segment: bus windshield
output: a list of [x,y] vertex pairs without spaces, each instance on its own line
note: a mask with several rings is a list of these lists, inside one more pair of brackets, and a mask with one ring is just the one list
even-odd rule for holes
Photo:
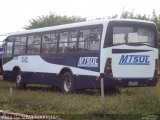
[[154,46],[154,32],[151,30],[147,28],[143,28],[131,27],[113,27],[113,45],[122,44],[131,44],[129,43],[143,44],[151,46]]

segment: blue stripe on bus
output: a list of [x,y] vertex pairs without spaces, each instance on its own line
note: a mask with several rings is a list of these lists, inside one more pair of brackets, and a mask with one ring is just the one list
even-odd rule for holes
[[[98,72],[100,71],[100,66],[99,62],[100,64],[99,60],[100,61],[99,57],[99,53],[80,53],[76,54],[78,53],[75,53],[71,54],[61,54],[43,55],[39,56],[45,61],[49,63],[60,65],[66,65],[64,66],[74,67],[78,68],[85,69]],[[78,64],[80,57],[98,57],[98,66],[96,67],[88,67],[87,65],[85,66],[78,66]]]
[[[61,83],[58,75],[54,73],[40,73],[36,72],[38,73],[28,72],[22,72],[22,79],[23,83],[30,84],[35,84],[48,85],[58,87],[62,86],[60,85]],[[75,89],[81,89],[96,88],[100,88],[100,82],[98,79],[97,81],[95,76],[90,76],[80,75],[78,76],[73,76],[74,82],[75,84],[74,85]],[[5,71],[4,78],[5,80],[9,81],[13,81],[12,76],[12,72],[10,71]]]

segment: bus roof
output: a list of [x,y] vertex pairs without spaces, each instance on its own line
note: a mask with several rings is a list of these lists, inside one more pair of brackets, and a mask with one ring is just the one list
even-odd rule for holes
[[68,28],[78,27],[90,25],[106,24],[111,21],[125,21],[136,22],[140,22],[154,24],[153,22],[143,20],[129,19],[102,19],[98,20],[94,20],[82,22],[74,23],[59,25],[55,26],[47,27],[40,28],[27,30],[15,32],[9,34],[8,37],[10,36],[19,35],[34,33],[44,32],[48,31],[57,30]]

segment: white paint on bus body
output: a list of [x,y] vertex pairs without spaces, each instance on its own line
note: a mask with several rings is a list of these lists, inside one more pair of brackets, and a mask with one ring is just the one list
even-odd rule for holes
[[[92,70],[87,70],[80,68],[73,67],[69,66],[61,65],[50,63],[47,62],[42,59],[39,55],[34,55],[36,56],[30,55],[32,56],[24,56],[14,57],[14,59],[4,64],[3,67],[5,71],[9,71],[13,69],[13,67],[18,65],[21,69],[21,71],[28,72],[32,72],[49,73],[54,73],[59,74],[61,70],[65,67],[69,67],[71,70],[73,74],[82,75],[99,76],[100,74],[99,72],[91,71]],[[36,62],[33,62],[34,61]]]

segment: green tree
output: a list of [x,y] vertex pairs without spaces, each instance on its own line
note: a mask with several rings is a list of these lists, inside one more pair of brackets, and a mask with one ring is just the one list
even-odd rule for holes
[[157,15],[155,10],[153,10],[152,15],[151,21],[152,21],[157,25],[158,33],[158,40],[160,44],[160,15]]
[[58,25],[71,23],[80,22],[86,21],[86,18],[84,18],[77,16],[69,16],[69,17],[65,15],[64,16],[58,15],[54,13],[50,13],[49,15],[45,15],[44,17],[44,15],[40,17],[40,16],[35,19],[31,19],[29,22],[29,25],[24,28],[27,29],[32,29],[44,27],[53,26]]
[[120,17],[120,18],[124,18],[135,19],[135,17],[133,11],[132,12],[126,11],[124,11],[124,13],[123,11]]
[[125,19],[125,18],[129,19],[127,18],[132,19],[136,19],[145,20],[149,20],[151,19],[144,14],[145,15],[135,14],[134,13],[132,10],[131,12],[127,11],[123,11],[120,17],[121,18]]

